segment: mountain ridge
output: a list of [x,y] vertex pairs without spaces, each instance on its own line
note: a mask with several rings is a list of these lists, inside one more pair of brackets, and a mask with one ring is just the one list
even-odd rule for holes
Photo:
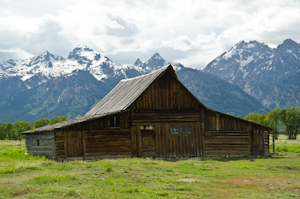
[[290,39],[286,39],[283,43],[277,46],[277,48],[271,48],[264,44],[256,41],[252,41],[248,42],[242,41],[236,44],[229,50],[223,53],[207,65],[203,70],[205,72],[217,75],[219,77],[228,82],[238,86],[245,91],[245,92],[259,100],[264,105],[271,108],[279,107],[283,108],[295,106],[299,106],[300,90],[299,83],[296,79],[300,79],[300,45]]
[[[6,95],[0,95],[0,122],[24,120],[31,122],[37,119],[44,117],[50,118],[59,115],[64,115],[69,118],[73,118],[84,114],[95,104],[100,100],[122,79],[130,78],[146,74],[160,68],[164,65],[171,64],[178,75],[180,80],[188,87],[199,100],[209,104],[208,108],[222,112],[237,115],[245,115],[251,110],[261,112],[266,112],[266,108],[257,101],[253,103],[252,98],[245,93],[241,92],[239,88],[230,84],[216,76],[207,75],[198,70],[186,68],[181,63],[166,61],[156,52],[148,61],[144,62],[138,59],[133,65],[123,65],[114,63],[108,58],[100,54],[84,45],[79,45],[70,52],[67,58],[59,57],[47,52],[33,58],[21,61],[0,62],[1,69],[6,69],[5,78],[0,79],[0,89],[6,90]],[[8,89],[3,89],[7,85],[17,90],[14,92]],[[236,107],[237,102],[247,108]],[[226,95],[226,100],[222,100],[222,92]],[[209,84],[205,83],[210,78]],[[252,104],[257,104],[254,108]]]

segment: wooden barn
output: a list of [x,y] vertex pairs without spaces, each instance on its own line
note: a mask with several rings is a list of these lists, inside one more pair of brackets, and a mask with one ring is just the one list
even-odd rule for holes
[[84,116],[59,123],[31,130],[25,132],[26,152],[34,155],[44,155],[49,158],[60,160],[85,159],[146,157],[161,158],[215,157],[234,156],[269,156],[269,135],[271,128],[208,109],[179,81],[173,68],[169,65],[149,74],[129,79],[124,79],[94,107]]

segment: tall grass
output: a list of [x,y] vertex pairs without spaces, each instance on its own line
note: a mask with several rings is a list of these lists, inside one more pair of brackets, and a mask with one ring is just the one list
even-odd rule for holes
[[289,151],[295,151],[290,143],[283,143],[275,147],[280,147],[286,146],[288,152],[279,152],[279,156],[254,158],[250,157],[207,159],[196,158],[192,159],[171,161],[165,160],[154,160],[149,158],[115,159],[105,159],[97,161],[85,161],[55,162],[42,157],[34,157],[24,154],[24,144],[21,149],[18,145],[3,146],[0,140],[0,198],[10,198],[18,195],[19,198],[147,198],[151,199],[158,198],[300,198],[300,165],[300,154]]
[[[292,143],[283,142],[279,143],[275,143],[275,151],[278,152],[287,152],[300,153],[300,143]],[[270,152],[272,150],[274,150],[270,148]]]

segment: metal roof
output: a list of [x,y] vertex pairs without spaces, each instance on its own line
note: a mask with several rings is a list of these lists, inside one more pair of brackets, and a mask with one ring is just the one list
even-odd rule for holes
[[133,78],[121,80],[101,101],[88,112],[87,111],[86,115],[105,114],[105,113],[118,112],[126,109],[145,91],[150,85],[155,80],[162,74],[169,69],[173,67],[171,65],[167,65],[158,70],[145,75],[140,76]]

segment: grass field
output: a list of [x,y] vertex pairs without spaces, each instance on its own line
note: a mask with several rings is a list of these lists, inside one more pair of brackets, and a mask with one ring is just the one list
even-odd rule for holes
[[175,161],[144,159],[108,159],[90,162],[82,161],[76,161],[59,163],[40,157],[32,157],[24,154],[24,141],[20,147],[18,141],[0,141],[0,198],[300,198],[300,152],[292,152],[291,146],[300,147],[299,143],[281,143],[286,145],[287,151],[280,152],[276,156],[265,158],[247,158],[197,159],[179,160]]

